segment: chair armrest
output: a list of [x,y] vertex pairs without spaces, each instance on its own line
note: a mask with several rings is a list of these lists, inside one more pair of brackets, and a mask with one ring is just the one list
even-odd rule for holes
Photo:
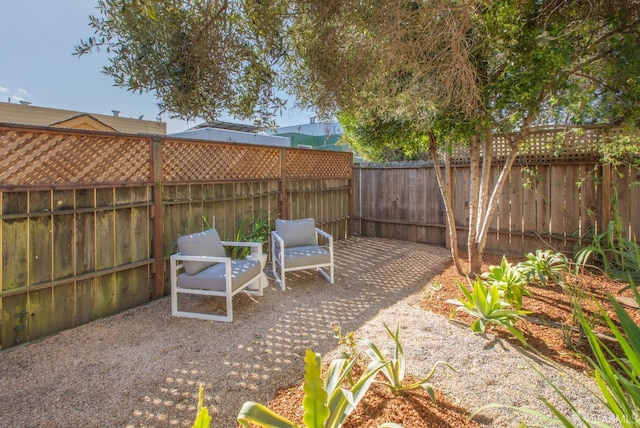
[[279,244],[280,248],[283,248],[284,246],[284,240],[278,235],[276,231],[272,231],[271,233],[274,243],[276,242]]
[[333,240],[333,236],[328,233],[318,228],[316,228],[316,233],[324,237],[330,241],[331,243]]
[[254,247],[259,247],[263,244],[259,242],[253,242],[245,241],[241,242],[231,241],[222,241],[223,246],[233,246]]
[[228,257],[224,257],[202,256],[188,255],[184,255],[180,253],[177,253],[170,256],[171,262],[186,261],[212,262],[218,263],[222,262],[222,263],[232,260]]

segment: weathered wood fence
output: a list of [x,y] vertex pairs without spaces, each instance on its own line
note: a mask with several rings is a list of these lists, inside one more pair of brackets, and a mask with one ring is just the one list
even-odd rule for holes
[[181,235],[204,230],[206,223],[214,224],[223,238],[232,240],[244,216],[268,218],[271,223],[278,217],[289,218],[314,217],[319,225],[339,239],[348,236],[352,204],[352,157],[350,153],[206,142],[142,135],[129,135],[29,127],[0,124],[0,274],[1,350],[31,340],[145,303],[169,293],[165,260],[175,249],[175,241]]
[[[640,171],[626,166],[613,173],[609,165],[600,165],[592,145],[612,134],[611,130],[601,127],[589,127],[577,132],[569,132],[565,129],[545,129],[533,134],[524,153],[513,168],[499,199],[496,213],[488,236],[487,251],[501,253],[521,253],[549,247],[568,252],[573,251],[580,236],[590,230],[602,231],[613,217],[613,208],[618,211],[628,237],[640,234],[640,186],[636,185],[640,180]],[[354,232],[367,236],[385,237],[447,246],[446,217],[432,162],[415,163],[363,164],[354,166]],[[451,183],[460,248],[466,247],[470,177],[469,159],[460,153],[452,159]],[[498,160],[492,171],[493,184],[497,178],[501,164],[501,141],[497,141],[494,151]]]

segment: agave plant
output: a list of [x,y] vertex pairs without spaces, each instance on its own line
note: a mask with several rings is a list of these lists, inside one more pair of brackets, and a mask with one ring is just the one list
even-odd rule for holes
[[393,333],[385,323],[384,327],[394,342],[394,349],[393,358],[387,359],[381,351],[378,346],[368,339],[360,340],[369,348],[366,352],[373,364],[377,362],[383,364],[381,371],[387,382],[381,382],[388,387],[393,394],[401,395],[406,391],[423,388],[428,392],[432,400],[435,402],[435,393],[433,388],[429,381],[434,374],[438,365],[444,364],[453,369],[446,362],[438,361],[424,378],[416,382],[409,384],[404,384],[404,380],[406,364],[403,349],[399,337],[399,326]]
[[[302,405],[305,410],[303,418],[304,425],[308,428],[339,428],[364,396],[375,377],[384,364],[380,362],[372,362],[358,380],[352,385],[350,390],[341,387],[357,360],[335,359],[331,363],[324,381],[321,376],[321,356],[308,349],[305,356],[304,397]],[[300,425],[281,416],[265,406],[255,402],[249,401],[242,406],[237,418],[238,422],[243,426],[248,427],[252,424],[262,427],[285,428],[300,428]],[[392,424],[386,424],[381,427],[391,428],[399,426]]]
[[531,312],[518,309],[513,309],[511,305],[502,299],[500,293],[499,286],[495,284],[487,287],[481,279],[477,278],[476,280],[470,283],[473,289],[471,293],[460,281],[456,281],[466,299],[462,300],[452,299],[446,301],[457,306],[456,310],[462,311],[474,317],[478,318],[471,326],[471,330],[475,332],[484,332],[487,324],[496,324],[505,328],[525,345],[528,345],[522,332],[515,327],[515,323],[520,320],[521,316]]
[[525,288],[525,278],[517,266],[511,265],[503,254],[500,265],[496,266],[489,266],[489,273],[485,273],[481,276],[489,286],[497,286],[500,294],[507,302],[518,310],[522,307],[522,299],[524,295],[530,295]]
[[527,253],[525,256],[527,260],[522,262],[517,265],[519,270],[529,283],[538,283],[544,286],[548,285],[549,282],[562,284],[564,275],[569,272],[569,263],[566,257],[561,253],[550,250],[536,250],[535,254],[533,253]]

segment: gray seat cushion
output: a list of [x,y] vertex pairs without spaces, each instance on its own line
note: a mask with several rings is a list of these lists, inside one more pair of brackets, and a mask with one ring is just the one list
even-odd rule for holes
[[[177,282],[179,287],[184,288],[195,289],[212,290],[224,292],[226,290],[225,271],[225,263],[217,263],[201,271],[194,275],[190,275],[184,272],[178,275]],[[261,262],[254,260],[231,260],[232,282],[232,290],[235,291],[239,287],[261,272]]]
[[315,220],[311,218],[306,219],[288,220],[276,219],[275,223],[276,233],[283,239],[285,248],[288,247],[299,247],[316,245],[317,243],[315,229]]
[[284,256],[285,260],[284,265],[287,268],[291,268],[321,264],[326,264],[331,262],[330,252],[326,249],[317,245],[313,245],[311,246],[305,246],[290,248],[285,247]]
[[[184,255],[221,257],[225,257],[225,253],[223,245],[217,232],[215,229],[210,229],[203,232],[196,233],[178,238],[177,243],[179,252]],[[188,274],[193,275],[214,264],[213,262],[204,262],[184,261],[184,269]]]

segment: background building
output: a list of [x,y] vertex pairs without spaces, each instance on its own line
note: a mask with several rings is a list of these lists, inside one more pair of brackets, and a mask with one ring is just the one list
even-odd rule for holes
[[316,117],[311,117],[310,123],[279,128],[273,133],[276,135],[290,138],[292,147],[302,147],[327,150],[346,151],[352,150],[346,145],[337,144],[344,132],[340,124],[336,121],[316,121]]
[[0,102],[0,123],[39,126],[46,126],[73,129],[77,129],[135,134],[155,134],[166,135],[166,123],[159,121],[142,120],[142,115],[138,118],[127,118],[119,116],[119,111],[112,110],[113,115],[107,115],[81,112],[34,106],[29,103],[12,103]]

